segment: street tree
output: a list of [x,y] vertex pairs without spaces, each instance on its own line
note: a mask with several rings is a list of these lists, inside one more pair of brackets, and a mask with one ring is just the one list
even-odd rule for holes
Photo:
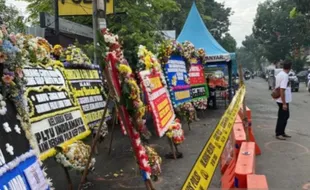
[[[137,56],[137,49],[140,44],[145,45],[149,50],[154,50],[154,44],[158,43],[161,38],[157,31],[161,29],[160,23],[162,15],[167,12],[176,12],[180,10],[175,0],[127,0],[125,1],[115,1],[115,6],[116,12],[121,12],[126,14],[107,15],[107,19],[108,27],[113,33],[117,33],[120,37],[124,46],[124,53],[129,62],[135,65],[138,61]],[[50,0],[39,0],[39,4],[37,0],[25,0],[30,3],[27,9],[30,13],[29,19],[34,23],[38,22],[39,12],[47,12],[53,14],[53,7]],[[63,17],[66,19],[82,24],[91,26],[92,22],[91,15],[87,16],[77,16]]]
[[[275,1],[267,0],[267,1],[259,5],[256,16],[254,22],[253,32],[255,39],[257,39],[259,44],[261,44],[264,50],[263,55],[271,62],[277,62],[286,58],[291,57],[296,57],[295,52],[300,52],[305,46],[309,45],[309,31],[306,26],[308,22],[304,15],[299,15],[294,18],[290,18],[289,15],[290,11],[295,7],[295,3],[290,0],[281,0]],[[300,60],[293,65],[300,68],[299,64],[302,62]]]
[[6,0],[0,0],[0,17],[3,23],[7,26],[9,30],[16,33],[21,32],[25,32],[25,28],[24,19],[22,16],[20,16],[19,12],[16,7],[6,5]]
[[[107,15],[107,20],[108,26],[111,31],[118,34],[123,42],[124,48],[124,54],[130,63],[136,64],[138,60],[136,54],[138,46],[141,44],[145,45],[150,50],[154,50],[154,44],[157,44],[162,39],[160,35],[158,35],[158,31],[163,30],[176,30],[177,34],[181,31],[193,2],[186,0],[126,0],[122,1],[115,1],[116,12],[121,12],[126,14]],[[228,34],[230,22],[229,21],[229,17],[232,13],[231,8],[224,7],[224,4],[216,2],[215,0],[202,0],[196,2],[198,8],[204,21],[212,34],[228,51],[234,51],[235,47],[235,41],[232,36]],[[47,12],[53,14],[53,6],[50,0],[25,0],[30,3],[27,9],[30,13],[29,20],[34,23],[38,23],[39,12]],[[91,16],[72,16],[64,18],[82,24],[91,26],[92,24]]]
[[[232,14],[231,8],[225,7],[223,3],[216,2],[215,0],[201,0],[195,2],[204,22],[216,40],[220,41],[225,35],[229,30],[230,23],[229,18]],[[165,12],[162,17],[161,24],[163,29],[167,29],[168,30],[172,29],[176,30],[177,35],[180,33],[184,24],[193,2],[194,1],[182,0],[174,0],[177,2],[180,11],[174,12]]]
[[219,41],[219,42],[223,47],[226,51],[230,52],[234,52],[236,51],[237,43],[235,39],[229,34],[231,33],[225,33],[224,37],[222,37]]

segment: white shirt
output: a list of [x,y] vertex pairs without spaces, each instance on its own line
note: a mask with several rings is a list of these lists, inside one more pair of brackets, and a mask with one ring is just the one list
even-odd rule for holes
[[[285,97],[286,103],[290,103],[292,101],[292,97],[291,88],[289,84],[289,77],[287,73],[283,71],[280,72],[280,73],[276,75],[276,84],[275,88],[281,87],[279,88],[284,89],[285,89]],[[276,101],[279,103],[283,103],[281,99],[281,97]]]
[[308,78],[309,81],[310,79],[310,74],[309,72],[307,79]]

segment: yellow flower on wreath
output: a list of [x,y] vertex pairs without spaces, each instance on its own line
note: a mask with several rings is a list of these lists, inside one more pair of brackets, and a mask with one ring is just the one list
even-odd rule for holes
[[145,56],[144,61],[144,62],[146,69],[147,70],[151,69],[153,67],[152,58],[149,54]]
[[124,64],[120,64],[118,68],[119,72],[122,74],[132,74],[132,69],[128,66]]
[[131,93],[129,98],[134,100],[136,99],[140,99],[140,90],[135,80],[131,78],[131,79],[128,80],[128,84],[129,84],[131,89]]
[[142,105],[142,106],[138,108],[138,112],[137,117],[140,119],[142,119],[145,114],[146,110],[146,109],[142,102],[141,101]]

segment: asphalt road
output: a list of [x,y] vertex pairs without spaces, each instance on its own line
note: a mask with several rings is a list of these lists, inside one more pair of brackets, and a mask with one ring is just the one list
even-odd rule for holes
[[286,132],[292,136],[292,139],[284,141],[275,140],[274,135],[275,127],[277,116],[277,105],[271,97],[268,88],[267,82],[260,78],[256,78],[248,81],[246,85],[247,86],[246,103],[252,109],[253,127],[257,141],[262,151],[262,155],[256,157],[256,173],[266,175],[270,189],[284,189],[293,190],[310,189],[310,110],[310,93],[305,89],[305,84],[301,84],[299,92],[293,92],[293,101],[290,105],[291,116],[289,120]]

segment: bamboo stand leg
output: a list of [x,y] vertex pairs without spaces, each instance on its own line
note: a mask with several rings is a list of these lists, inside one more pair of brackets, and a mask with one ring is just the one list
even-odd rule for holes
[[151,181],[151,180],[148,179],[145,184],[146,184],[146,188],[149,190],[155,190],[155,189]]
[[188,125],[189,131],[191,131],[191,128],[189,120],[187,123]]
[[[98,145],[96,143],[95,150],[94,151],[97,156],[99,154],[98,149]],[[94,143],[95,139],[93,136],[93,138],[92,145]]]
[[173,143],[177,154],[178,153],[179,153],[177,146],[177,145]]
[[[100,133],[96,133],[95,139],[94,140],[91,146],[91,151],[85,168],[80,182],[78,190],[81,190],[82,186],[84,183],[88,173],[88,169],[90,164],[93,153],[94,153],[95,147],[99,138]],[[105,117],[107,113],[108,109],[108,106],[106,106],[103,113],[102,120],[101,118],[100,124],[98,130],[98,132],[99,130],[100,132],[103,125],[104,120],[105,122]],[[107,101],[106,105],[110,105],[109,104],[111,100],[111,96],[109,95],[107,99]]]
[[167,137],[169,142],[170,147],[173,155],[173,157],[176,161],[177,158],[176,153],[174,148],[172,139],[171,139]]
[[114,137],[115,124],[116,124],[117,117],[116,108],[113,108],[112,117],[113,121],[112,119],[112,129],[110,142],[109,147],[108,155],[112,154],[111,153],[112,145]]
[[[246,136],[246,140],[248,143],[249,139],[249,131],[248,120],[246,110],[245,97],[244,97],[242,105],[243,113],[243,124],[245,128]],[[239,88],[244,84],[243,77],[242,67],[240,64],[238,70],[239,70],[240,82]]]
[[64,170],[66,177],[66,178],[68,182],[68,190],[73,190],[73,186],[72,182],[68,169],[66,167],[62,166],[62,167]]

